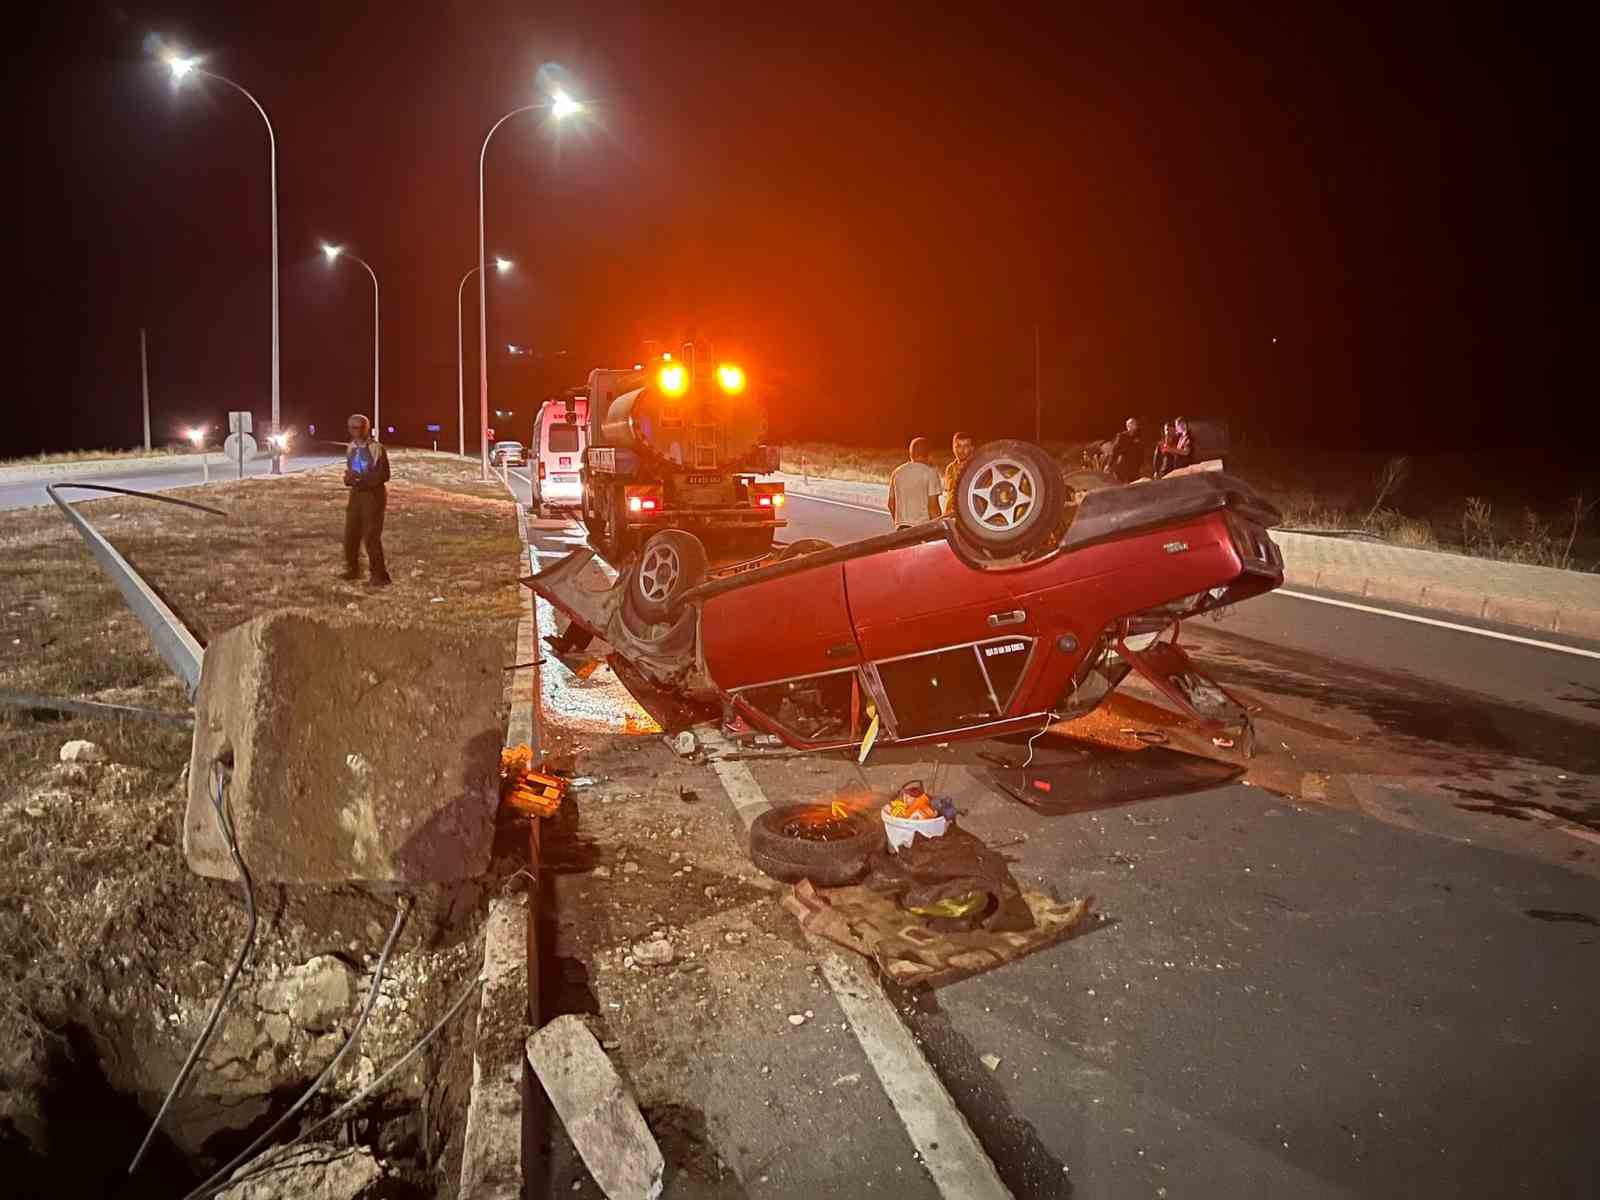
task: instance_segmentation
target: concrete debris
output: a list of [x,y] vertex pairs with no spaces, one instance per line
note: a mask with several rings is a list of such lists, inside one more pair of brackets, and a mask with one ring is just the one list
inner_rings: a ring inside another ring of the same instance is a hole
[[59,752],[59,758],[62,763],[104,762],[106,757],[102,748],[93,742],[75,738],[63,744]]
[[674,751],[681,756],[686,757],[692,756],[697,748],[697,741],[693,731],[685,730],[675,736],[672,743]]
[[663,1189],[664,1159],[630,1091],[581,1017],[569,1014],[557,1018],[528,1037],[526,1046],[527,1058],[595,1182],[610,1200],[657,1200]]
[[[355,1200],[386,1175],[369,1149],[361,1146],[342,1148],[331,1145],[308,1144],[287,1151],[269,1150],[241,1167],[232,1178],[238,1181],[217,1194],[217,1200]],[[244,1179],[256,1171],[264,1171],[256,1178]]]
[[674,958],[674,948],[668,939],[660,937],[636,943],[632,948],[634,960],[642,964],[652,966],[670,965]]
[[[265,983],[258,989],[258,1004],[270,1013],[286,1014],[288,1022],[301,1029],[316,1032],[332,1030],[353,1011],[359,980],[358,973],[337,958],[323,954],[285,973],[282,978]],[[264,1024],[272,1029],[271,1017]]]
[[1001,1062],[1000,1057],[991,1053],[982,1055],[980,1060],[985,1067],[991,1071],[996,1071]]
[[371,622],[343,614],[280,610],[253,619],[217,637],[207,647],[198,694],[184,833],[184,856],[196,874],[232,880],[236,873],[211,810],[215,762],[228,763],[227,796],[242,855],[257,883],[450,882],[477,877],[488,868],[498,797],[498,755],[505,736],[498,712],[502,691],[501,651],[492,641],[444,631]]

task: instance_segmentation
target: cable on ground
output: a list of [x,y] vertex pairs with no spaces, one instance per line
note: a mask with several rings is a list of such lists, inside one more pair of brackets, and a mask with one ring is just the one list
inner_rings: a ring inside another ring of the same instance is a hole
[[213,761],[211,768],[210,790],[215,819],[243,885],[248,924],[245,938],[206,1021],[128,1168],[129,1176],[137,1171],[170,1107],[181,1092],[215,1028],[241,970],[253,946],[257,927],[257,915],[252,882],[241,856],[225,800],[224,779],[229,769],[219,758]]
[[[481,973],[471,979],[436,1023],[427,1031],[398,1059],[348,1100],[278,1149],[280,1154],[286,1153],[322,1129],[345,1116],[386,1082],[440,1033],[473,996],[484,981]],[[222,1190],[281,1169],[281,1164],[273,1161],[235,1178],[204,1186],[201,1190],[190,1194],[197,1200],[203,1194],[208,1197]]]
[[412,906],[411,897],[402,897],[395,919],[378,961],[366,1000],[353,1028],[331,1061],[294,1104],[247,1147],[209,1177],[198,1187],[185,1196],[183,1200],[196,1200],[214,1190],[213,1184],[227,1181],[227,1174],[246,1161],[319,1092],[335,1073],[340,1063],[353,1045],[366,1022],[380,990],[388,959]]

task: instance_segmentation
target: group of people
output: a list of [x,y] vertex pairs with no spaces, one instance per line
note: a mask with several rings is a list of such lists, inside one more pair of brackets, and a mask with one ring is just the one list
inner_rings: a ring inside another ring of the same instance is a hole
[[975,443],[970,433],[956,432],[951,440],[953,459],[941,474],[931,463],[931,444],[927,438],[919,436],[912,439],[908,449],[908,461],[897,467],[890,477],[887,507],[896,528],[904,528],[954,512],[956,489],[961,472],[974,452]]
[[1139,478],[1145,473],[1147,461],[1150,477],[1159,478],[1179,468],[1191,465],[1194,460],[1194,444],[1187,420],[1181,416],[1163,424],[1160,439],[1152,453],[1147,447],[1136,418],[1130,417],[1111,443],[1105,468],[1120,481],[1126,483]]

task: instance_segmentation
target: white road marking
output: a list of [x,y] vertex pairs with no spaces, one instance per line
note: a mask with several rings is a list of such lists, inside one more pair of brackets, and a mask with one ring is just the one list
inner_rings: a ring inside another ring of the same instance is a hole
[[530,488],[531,488],[532,481],[528,475],[521,472],[512,470],[509,474],[529,484]]
[[882,516],[887,520],[889,516],[886,508],[870,506],[857,503],[822,497],[811,493],[795,492],[786,492],[787,496],[810,501],[876,513]]
[[[941,1195],[956,1200],[1011,1200],[1011,1195],[979,1141],[880,987],[862,976],[855,966],[829,948],[821,951],[821,969],[863,1051]],[[771,804],[745,763],[712,760],[711,764],[746,828]]]
[[1496,639],[1570,655],[1600,660],[1600,652],[1501,632],[1334,598],[1279,588],[1268,595],[1278,595],[1341,607],[1393,618]]
[[864,979],[855,964],[830,950],[822,955],[821,970],[844,1012],[852,1030],[942,1196],[972,1200],[1010,1200],[1011,1194],[979,1141],[881,989],[874,982]]

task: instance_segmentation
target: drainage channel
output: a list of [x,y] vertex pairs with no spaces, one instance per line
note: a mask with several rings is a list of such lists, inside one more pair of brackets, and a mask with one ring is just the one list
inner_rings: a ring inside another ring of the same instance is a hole
[[[523,1158],[518,1151],[505,1187],[484,1191],[473,1172],[474,1083],[488,1058],[509,1043],[516,1049],[516,1091],[527,1089],[522,1044],[528,1022],[529,892],[489,898],[503,880],[535,866],[528,825],[505,830],[490,878],[408,888],[222,885],[188,873],[174,837],[186,783],[170,784],[141,803],[174,815],[143,842],[81,890],[135,876],[127,899],[110,898],[82,970],[43,1021],[31,1015],[0,1066],[0,1172],[15,1195],[239,1196],[243,1180],[272,1188],[249,1195],[351,1194],[378,1182],[390,1197],[521,1195]],[[192,696],[198,685],[205,652],[176,612],[57,488],[98,486],[59,483],[48,489]],[[118,776],[96,767],[66,778],[74,838],[94,857],[132,807]],[[508,743],[527,740],[535,689],[528,672],[514,673]],[[520,1096],[508,1140],[490,1119],[476,1124],[489,1143],[522,1143]],[[517,662],[528,662],[532,635],[531,604],[519,627]],[[173,1088],[190,1057],[193,1067],[182,1088]],[[209,506],[154,497],[217,515]]]

